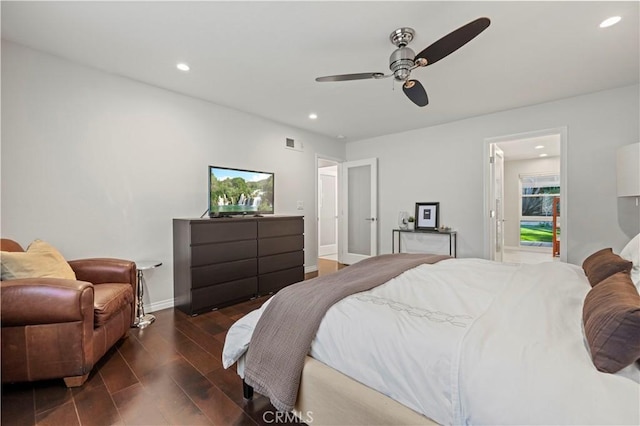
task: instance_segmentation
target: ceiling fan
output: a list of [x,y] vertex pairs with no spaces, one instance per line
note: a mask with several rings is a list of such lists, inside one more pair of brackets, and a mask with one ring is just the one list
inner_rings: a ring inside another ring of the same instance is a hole
[[389,35],[390,40],[397,48],[391,55],[389,59],[389,67],[392,73],[387,75],[379,72],[334,75],[315,78],[319,82],[330,82],[369,79],[380,79],[393,76],[396,81],[403,82],[403,91],[409,99],[421,108],[428,104],[428,95],[420,82],[409,78],[412,70],[418,67],[423,67],[433,64],[459,49],[478,35],[490,25],[490,20],[484,16],[468,23],[443,37],[415,55],[414,51],[407,46],[413,39],[415,32],[412,28],[404,27],[396,30]]

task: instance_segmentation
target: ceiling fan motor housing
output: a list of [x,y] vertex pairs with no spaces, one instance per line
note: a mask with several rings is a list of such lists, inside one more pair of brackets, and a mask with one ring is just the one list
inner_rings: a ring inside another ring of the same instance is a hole
[[405,81],[409,76],[414,63],[415,54],[413,50],[407,47],[400,47],[393,52],[389,58],[390,68],[394,75],[394,78],[398,81]]

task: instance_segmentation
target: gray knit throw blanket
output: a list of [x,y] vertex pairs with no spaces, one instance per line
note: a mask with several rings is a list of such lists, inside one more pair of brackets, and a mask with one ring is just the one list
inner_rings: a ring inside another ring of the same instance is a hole
[[451,257],[442,255],[401,253],[382,255],[364,260],[331,274],[298,283],[284,288],[274,295],[259,320],[253,333],[246,357],[245,374],[245,382],[251,386],[258,392],[268,397],[278,410],[291,411],[295,405],[305,357],[308,353],[321,321],[327,311],[331,306],[347,296],[371,289],[384,283],[406,271],[422,264],[431,264]]

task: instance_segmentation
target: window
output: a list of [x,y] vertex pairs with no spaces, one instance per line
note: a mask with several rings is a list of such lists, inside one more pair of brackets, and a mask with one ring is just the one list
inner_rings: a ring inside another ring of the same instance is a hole
[[521,191],[520,240],[520,246],[531,246],[552,247],[552,239],[553,227],[552,223],[554,199],[560,195],[560,180],[558,175],[549,174],[549,175],[520,175]]

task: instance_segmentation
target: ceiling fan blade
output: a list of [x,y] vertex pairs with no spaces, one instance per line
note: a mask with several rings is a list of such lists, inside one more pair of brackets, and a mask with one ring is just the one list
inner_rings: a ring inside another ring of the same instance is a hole
[[419,63],[418,59],[426,59],[427,63],[422,66],[430,65],[442,59],[460,48],[477,36],[490,25],[490,19],[483,17],[475,20],[459,28],[443,37],[426,48],[415,57],[416,62]]
[[418,106],[423,107],[428,104],[428,97],[426,92],[423,86],[419,81],[415,80],[407,80],[402,87],[403,91],[410,100]]
[[318,82],[325,82],[348,81],[352,80],[373,79],[377,79],[385,77],[384,73],[375,72],[373,73],[366,73],[348,74],[338,75],[319,77],[315,79]]

